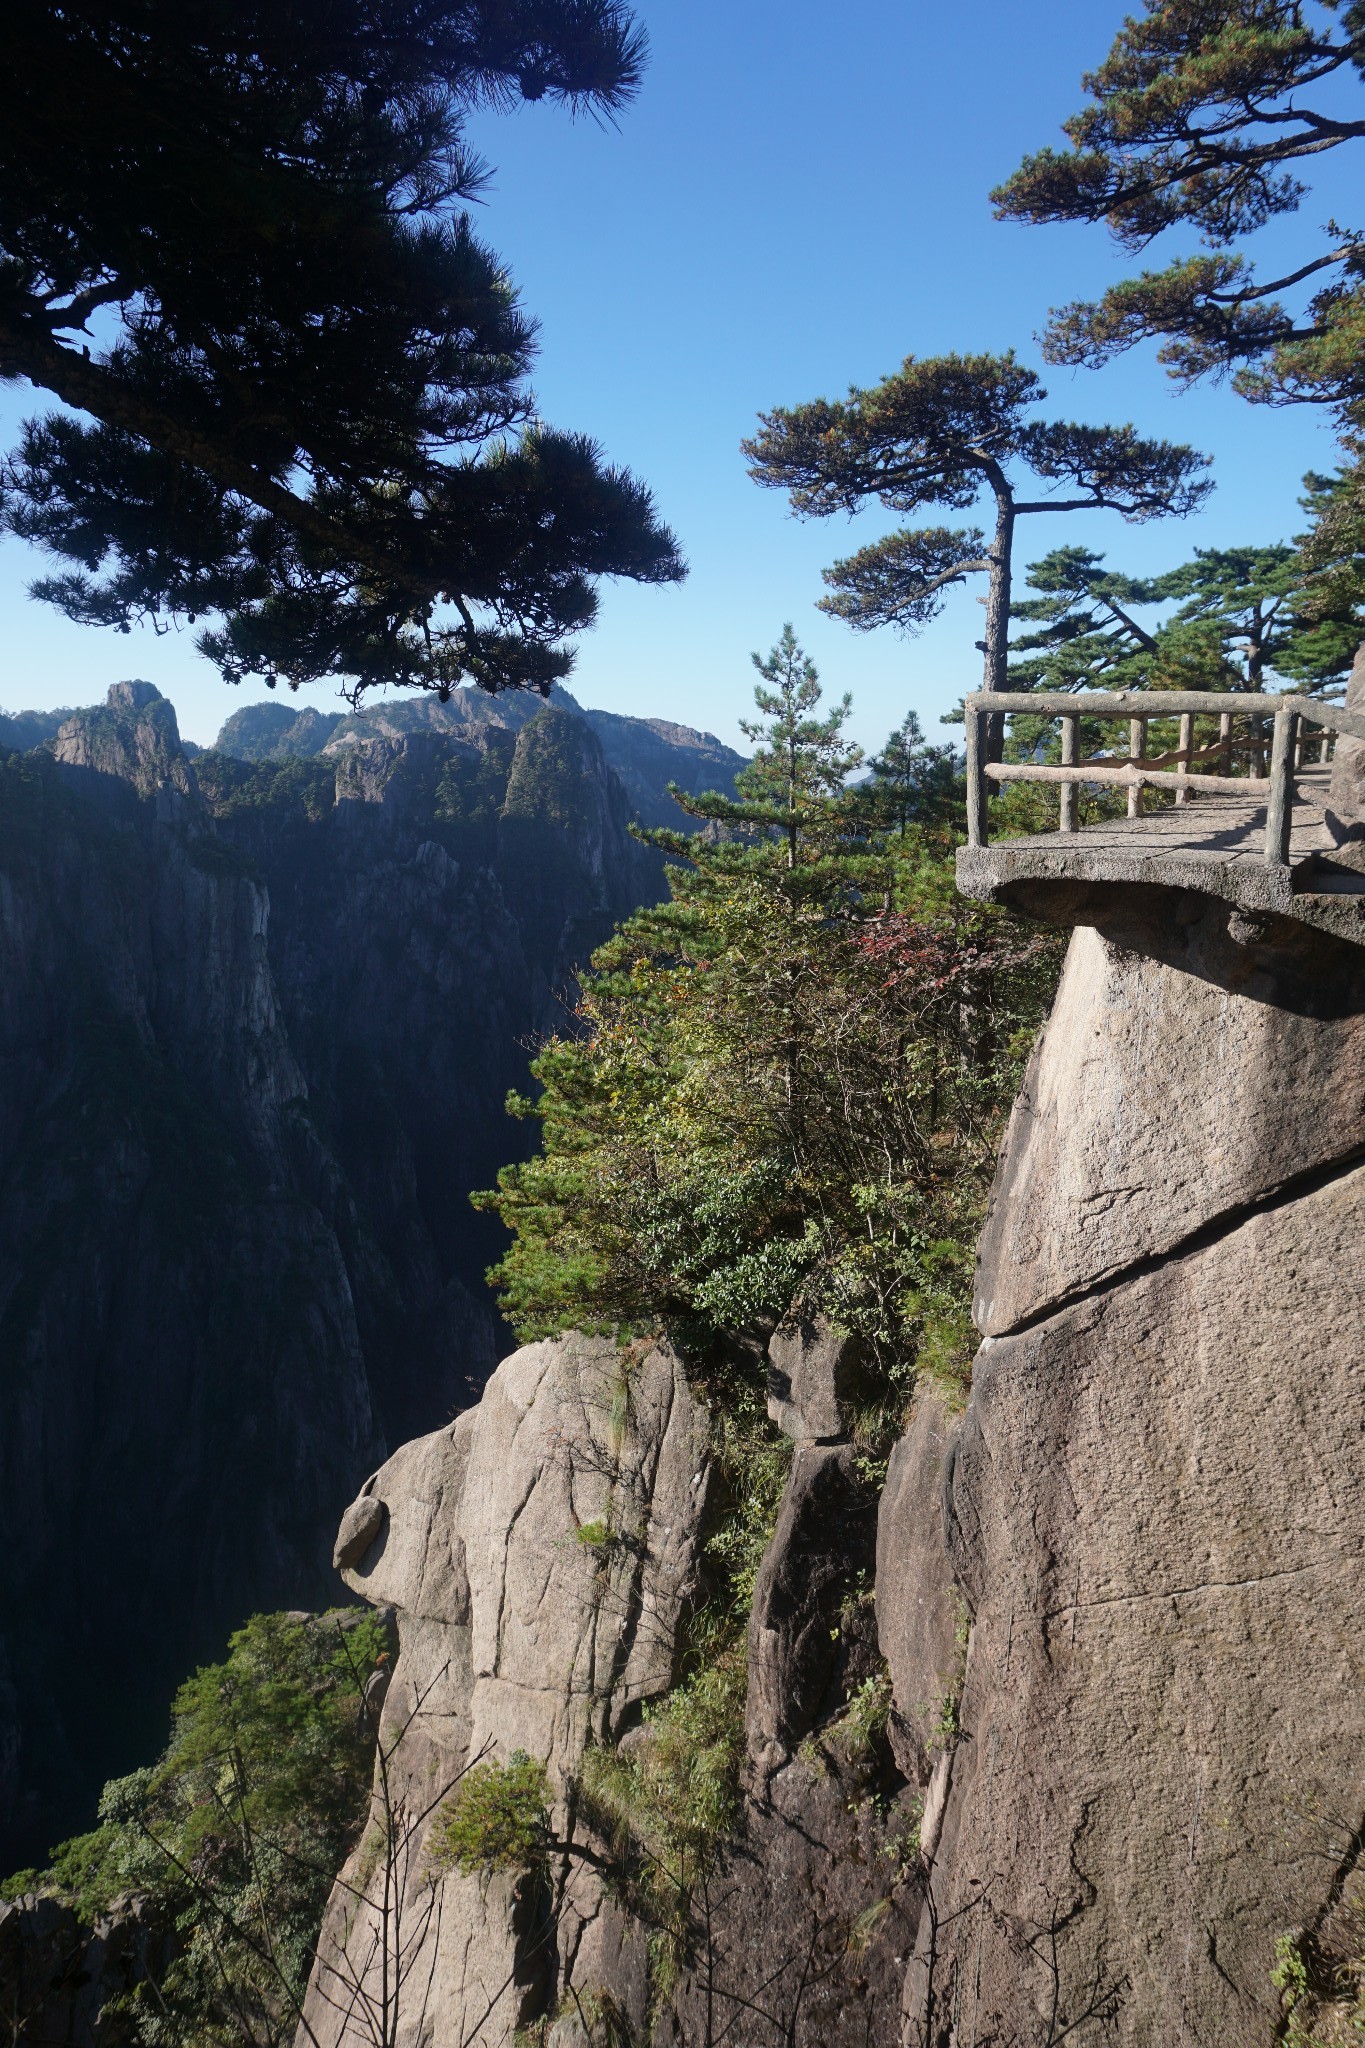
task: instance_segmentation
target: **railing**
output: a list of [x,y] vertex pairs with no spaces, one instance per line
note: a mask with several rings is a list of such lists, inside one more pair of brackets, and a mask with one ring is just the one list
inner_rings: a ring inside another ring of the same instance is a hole
[[[1064,833],[1077,831],[1080,784],[1127,788],[1129,817],[1141,816],[1143,789],[1170,789],[1178,806],[1199,790],[1266,796],[1265,860],[1269,865],[1288,865],[1295,772],[1302,767],[1305,727],[1316,728],[1321,737],[1320,759],[1326,761],[1330,735],[1342,732],[1365,741],[1365,714],[1300,696],[1165,691],[1073,694],[1058,692],[977,692],[966,699],[968,846],[979,847],[989,843],[989,784],[1037,782],[1059,786],[1059,829]],[[991,762],[988,736],[991,720],[1012,713],[1061,721],[1062,764]],[[1127,721],[1130,755],[1079,758],[1081,719]],[[1149,722],[1179,719],[1179,743],[1174,750],[1149,758],[1144,753]],[[1218,717],[1218,740],[1196,749],[1196,720]],[[1265,721],[1273,718],[1269,770],[1265,773]],[[1250,720],[1249,736],[1238,741],[1232,726],[1238,719]],[[1234,775],[1234,759],[1248,755],[1248,774]],[[1197,772],[1194,763],[1217,762],[1219,773]]]

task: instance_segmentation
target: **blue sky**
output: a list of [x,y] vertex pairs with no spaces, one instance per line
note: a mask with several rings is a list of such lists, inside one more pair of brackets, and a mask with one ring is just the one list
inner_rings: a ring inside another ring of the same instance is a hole
[[[541,105],[477,121],[473,136],[495,168],[477,226],[506,261],[543,333],[536,389],[546,419],[591,433],[648,481],[687,553],[691,575],[678,590],[606,586],[598,628],[583,639],[571,687],[588,704],[702,725],[735,742],[752,692],[748,650],[768,647],[790,618],[832,691],[853,691],[855,736],[873,748],[911,707],[930,725],[977,678],[980,608],[960,593],[922,636],[856,635],[816,612],[821,567],[894,523],[874,508],[854,521],[795,522],[782,496],[750,483],[737,447],[761,409],[877,380],[909,353],[1016,348],[1030,362],[1049,305],[1098,291],[1123,263],[1098,229],[1026,229],[993,222],[986,194],[1080,102],[1079,74],[1102,56],[1126,8],[1099,0],[985,0],[950,8],[903,0],[641,0],[653,53],[641,98],[613,130]],[[1218,491],[1195,519],[1130,528],[1112,515],[1028,521],[1020,562],[1068,539],[1107,550],[1116,566],[1155,570],[1197,546],[1280,539],[1295,531],[1301,472],[1331,464],[1331,438],[1310,410],[1254,411],[1225,390],[1178,393],[1146,352],[1099,373],[1048,371],[1052,408],[1069,418],[1136,421],[1143,430],[1196,443],[1214,456]],[[186,735],[207,742],[229,712],[265,690],[230,690],[194,652],[189,634],[121,636],[74,626],[23,596],[40,560],[11,539],[0,545],[0,709],[94,701],[118,676],[146,675],[175,700]],[[1262,235],[1265,257],[1309,243],[1329,212],[1350,213],[1351,162],[1338,152],[1298,220]],[[34,408],[34,393],[0,392],[0,430]],[[325,687],[307,700],[331,708]]]

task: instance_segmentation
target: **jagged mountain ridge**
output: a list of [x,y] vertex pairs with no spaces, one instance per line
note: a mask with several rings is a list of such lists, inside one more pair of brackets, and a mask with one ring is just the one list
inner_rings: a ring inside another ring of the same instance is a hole
[[[420,731],[450,734],[472,746],[484,747],[492,734],[519,732],[541,709],[544,700],[526,692],[494,696],[473,687],[460,687],[444,703],[432,695],[377,702],[350,716],[275,703],[246,706],[226,720],[216,741],[216,749],[247,761],[316,756],[377,732],[396,738]],[[685,825],[685,816],[666,793],[670,781],[691,794],[716,789],[728,792],[745,759],[714,736],[664,719],[632,717],[581,706],[567,690],[555,685],[548,702],[585,720],[597,735],[608,762],[624,784],[636,816],[646,825]]]
[[250,762],[181,745],[172,707],[148,684],[122,684],[31,752],[0,752],[0,1347],[10,1423],[0,1437],[0,1529],[11,1565],[0,1610],[0,1835],[11,1866],[89,1819],[100,1783],[155,1749],[173,1685],[252,1609],[327,1598],[326,1555],[337,1508],[385,1447],[462,1407],[509,1345],[480,1281],[498,1238],[465,1198],[534,1135],[501,1112],[507,1088],[524,1083],[529,1044],[560,1021],[574,970],[613,922],[660,889],[660,860],[629,837],[631,805],[590,725],[559,705],[470,747],[448,730],[361,731],[321,755]]

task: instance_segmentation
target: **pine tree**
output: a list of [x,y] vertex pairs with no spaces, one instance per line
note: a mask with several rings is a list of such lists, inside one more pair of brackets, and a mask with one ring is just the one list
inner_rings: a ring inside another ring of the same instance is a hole
[[[1126,19],[1104,63],[1083,80],[1091,104],[1063,124],[1072,147],[1037,151],[993,196],[1000,217],[1032,222],[1103,222],[1124,250],[1143,251],[1170,228],[1196,228],[1208,253],[1184,256],[1111,286],[1097,302],[1073,304],[1055,313],[1043,344],[1051,362],[1095,365],[1147,338],[1160,341],[1160,358],[1179,380],[1230,372],[1243,395],[1271,403],[1312,399],[1332,405],[1345,426],[1365,427],[1365,237],[1329,222],[1325,247],[1310,244],[1282,275],[1264,281],[1236,245],[1270,220],[1297,211],[1306,189],[1292,168],[1365,135],[1361,111],[1344,111],[1339,86],[1365,78],[1365,7],[1349,0],[1145,0],[1142,15]],[[1310,285],[1308,303],[1295,307],[1284,297]]]
[[[1039,379],[1011,354],[912,358],[875,388],[851,388],[847,401],[818,401],[761,415],[761,432],[742,445],[757,483],[786,490],[799,517],[850,513],[873,499],[895,512],[912,513],[937,505],[966,510],[984,493],[994,506],[993,531],[935,526],[902,529],[826,570],[832,593],[820,607],[862,631],[886,624],[913,632],[937,615],[946,589],[979,574],[987,578],[983,688],[1006,688],[1014,529],[1019,518],[1087,509],[1112,509],[1131,522],[1193,511],[1212,486],[1200,476],[1208,460],[1188,447],[1140,437],[1131,426],[1094,427],[1027,417],[1047,395]],[[1021,496],[1021,477],[1036,478],[1043,495]]]
[[[762,679],[753,692],[760,718],[739,720],[742,732],[755,746],[754,756],[736,778],[736,797],[689,796],[675,788],[669,793],[693,816],[754,831],[773,828],[783,836],[788,871],[795,871],[804,846],[814,836],[825,842],[832,815],[828,801],[842,793],[850,775],[862,762],[862,749],[842,736],[852,705],[848,692],[823,715],[816,715],[823,694],[815,665],[797,641],[789,621],[766,658],[755,652],[749,658]],[[661,842],[676,851],[677,838],[666,837]]]
[[1008,678],[1011,689],[1081,690],[1144,687],[1150,682],[1157,646],[1155,621],[1148,625],[1137,615],[1158,601],[1151,579],[1137,579],[1106,569],[1104,556],[1079,547],[1062,547],[1026,567],[1026,587],[1037,595],[1014,602],[1013,618],[1033,623],[1036,629],[1011,639]]
[[1183,600],[1163,627],[1160,638],[1162,679],[1167,687],[1264,691],[1295,638],[1294,599],[1302,587],[1303,571],[1296,549],[1281,543],[1263,548],[1199,549],[1192,560],[1154,581],[1159,598]]
[[[1365,617],[1358,584],[1354,594],[1312,589],[1313,572],[1300,547],[1279,542],[1268,546],[1196,550],[1192,559],[1161,575],[1138,579],[1104,568],[1104,557],[1079,549],[1060,549],[1027,568],[1027,587],[1040,594],[1014,604],[1014,616],[1038,627],[1011,640],[1010,682],[1013,688],[1082,689],[1180,689],[1262,691],[1281,681],[1321,690],[1344,680]],[[1161,606],[1161,617],[1138,617]]]
[[645,834],[672,855],[669,902],[635,915],[597,955],[581,996],[575,1036],[548,1044],[532,1069],[541,1094],[508,1105],[543,1124],[540,1155],[502,1171],[497,1189],[477,1198],[515,1232],[514,1246],[491,1276],[518,1333],[531,1337],[570,1323],[669,1330],[702,1351],[723,1332],[760,1333],[793,1308],[825,1308],[863,1333],[903,1381],[930,1336],[956,1359],[965,1341],[970,1252],[1002,1112],[1018,1068],[1018,1026],[1035,1018],[1054,966],[1050,940],[1018,946],[1001,915],[956,898],[949,859],[908,809],[926,752],[937,775],[943,750],[921,750],[912,720],[890,742],[872,778],[904,811],[869,820],[864,790],[844,788],[858,753],[843,737],[848,699],[821,713],[818,679],[789,631],[759,667],[756,758],[735,797],[679,797],[712,832]]
[[139,619],[217,620],[198,643],[230,679],[420,683],[446,692],[458,680],[545,688],[570,667],[565,638],[593,621],[597,578],[677,579],[679,554],[640,483],[604,462],[591,441],[541,424],[526,382],[536,335],[497,257],[473,234],[466,209],[487,176],[461,133],[469,108],[546,98],[611,114],[637,90],[645,43],[623,0],[298,0],[284,7],[261,0],[12,0],[5,13],[6,103],[0,130],[0,380],[26,379],[75,410],[31,422],[0,472],[0,518],[57,557],[61,568],[34,588],[75,620],[128,630]]
[[1335,680],[1350,670],[1365,677],[1365,453],[1363,449],[1340,473],[1330,476],[1311,474],[1305,479],[1306,495],[1301,502],[1314,518],[1311,531],[1299,542],[1305,580],[1298,602],[1299,632],[1284,662],[1285,672],[1312,686],[1324,680]]
[[945,845],[963,810],[963,764],[952,746],[926,744],[918,716],[911,710],[887,741],[881,753],[869,759],[870,778],[856,790],[859,813],[874,830],[891,834],[902,848],[917,827],[937,844]]

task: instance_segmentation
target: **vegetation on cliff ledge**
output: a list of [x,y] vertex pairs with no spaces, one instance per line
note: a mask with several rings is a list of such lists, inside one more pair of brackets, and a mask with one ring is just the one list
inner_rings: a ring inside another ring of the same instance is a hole
[[647,836],[669,856],[669,901],[633,916],[597,954],[577,1005],[574,1030],[546,1043],[532,1069],[540,1096],[511,1098],[513,1112],[541,1120],[542,1150],[475,1200],[498,1211],[515,1241],[491,1277],[523,1339],[569,1326],[670,1331],[700,1358],[734,1335],[759,1340],[786,1315],[822,1311],[867,1340],[889,1402],[900,1401],[917,1369],[965,1373],[972,1250],[1004,1116],[1056,976],[1058,941],[955,895],[951,879],[961,775],[949,748],[925,747],[910,719],[860,783],[848,784],[862,757],[844,735],[849,699],[821,711],[819,679],[789,629],[760,667],[754,757],[732,797],[679,797],[704,831]]

